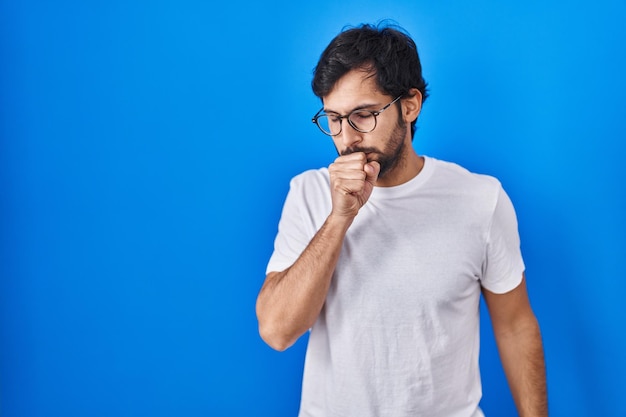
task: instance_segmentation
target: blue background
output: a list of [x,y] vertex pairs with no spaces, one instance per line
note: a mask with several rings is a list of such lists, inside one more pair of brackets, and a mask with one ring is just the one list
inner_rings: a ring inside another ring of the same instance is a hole
[[[322,49],[344,26],[390,18],[407,29],[418,45],[431,94],[423,109],[415,142],[416,151],[499,177],[517,208],[531,300],[542,327],[547,360],[551,416],[626,416],[623,396],[626,361],[624,260],[626,256],[625,189],[626,170],[621,150],[626,130],[626,2],[614,0],[546,2],[454,1],[235,2],[165,1],[1,1],[0,8],[0,404],[1,416],[294,416],[298,407],[305,339],[284,353],[274,352],[259,339],[254,309],[290,177],[305,169],[326,166],[336,156],[332,144],[309,121],[321,104],[310,91],[311,72]],[[490,416],[516,415],[485,315],[481,359],[484,384],[483,410]]]

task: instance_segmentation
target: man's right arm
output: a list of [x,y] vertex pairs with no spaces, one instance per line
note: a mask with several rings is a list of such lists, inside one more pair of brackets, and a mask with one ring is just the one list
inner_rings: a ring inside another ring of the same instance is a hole
[[282,351],[289,347],[314,324],[324,304],[341,249],[345,235],[358,211],[368,199],[378,176],[380,168],[377,162],[366,163],[365,154],[356,154],[340,157],[329,168],[333,211],[292,266],[280,272],[269,272],[257,298],[256,309],[260,334],[264,341],[274,349]]
[[346,232],[350,224],[341,218],[335,219],[331,214],[294,264],[282,272],[269,272],[259,294],[256,307],[260,334],[264,341],[273,348],[280,351],[287,349],[314,324],[323,306]]

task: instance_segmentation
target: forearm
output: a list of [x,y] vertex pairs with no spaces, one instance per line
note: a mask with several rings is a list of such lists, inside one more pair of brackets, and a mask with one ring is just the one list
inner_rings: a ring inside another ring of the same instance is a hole
[[545,365],[540,330],[534,315],[516,325],[514,329],[497,335],[498,346],[505,373],[520,417],[543,417],[548,415],[546,380]]
[[294,264],[284,271],[269,274],[258,296],[256,307],[260,335],[269,345],[278,350],[284,350],[290,346],[314,324],[324,304],[334,270],[338,260],[346,231],[352,221],[331,216],[326,221]]

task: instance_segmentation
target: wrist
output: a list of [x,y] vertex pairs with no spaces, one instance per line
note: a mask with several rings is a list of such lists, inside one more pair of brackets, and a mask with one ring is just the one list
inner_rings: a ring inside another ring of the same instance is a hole
[[335,213],[336,212],[331,212],[326,221],[326,225],[330,228],[339,230],[345,233],[351,225],[353,221],[355,216],[351,215],[347,215]]

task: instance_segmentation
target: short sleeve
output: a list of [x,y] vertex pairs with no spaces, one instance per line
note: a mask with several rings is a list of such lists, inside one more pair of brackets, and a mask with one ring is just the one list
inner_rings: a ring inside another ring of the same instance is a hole
[[483,267],[483,275],[481,281],[482,286],[493,293],[504,293],[512,290],[520,284],[525,267],[521,253],[517,219],[513,205],[509,197],[500,186],[487,237],[486,252]]
[[278,227],[278,232],[274,242],[274,250],[267,265],[266,272],[281,271],[291,266],[305,249],[312,237],[307,233],[303,216],[304,207],[303,194],[301,184],[297,177],[290,181],[290,187],[283,207],[281,216]]

